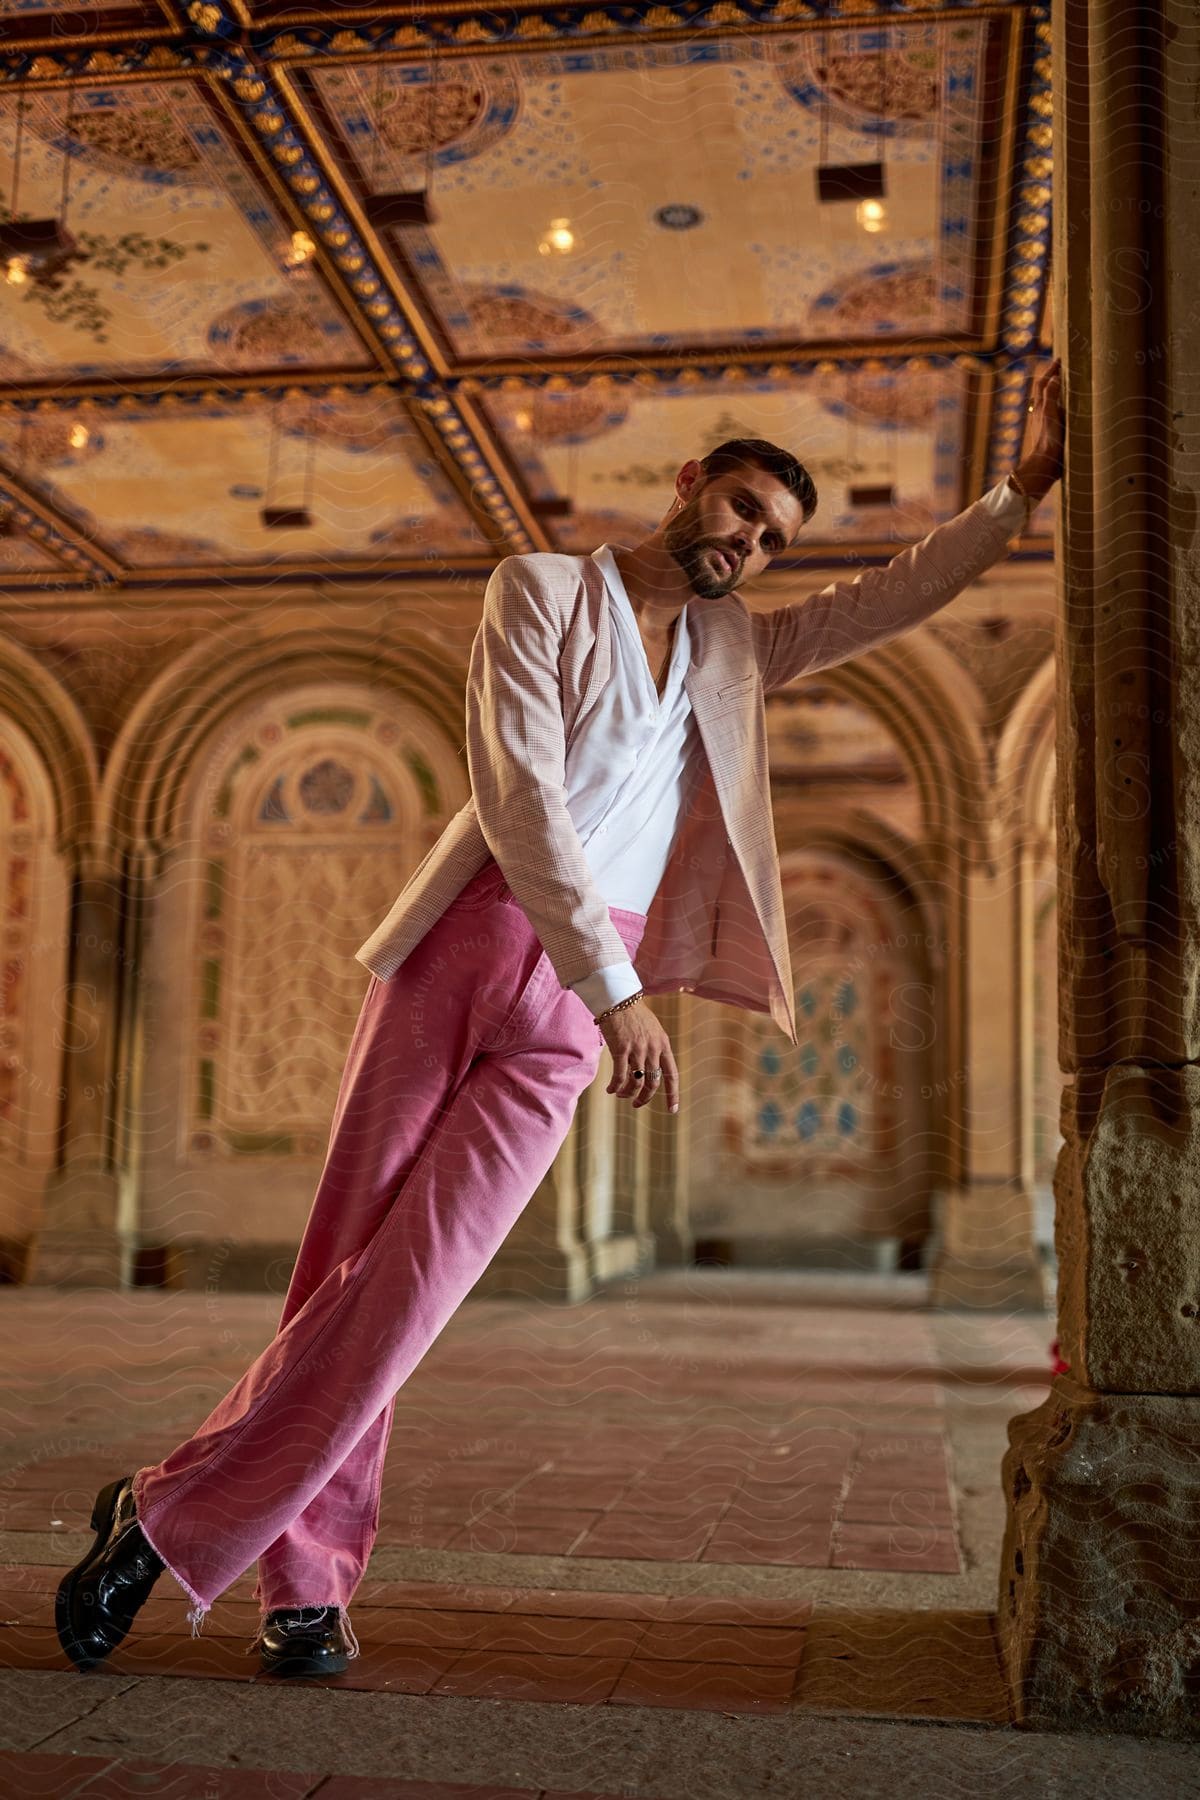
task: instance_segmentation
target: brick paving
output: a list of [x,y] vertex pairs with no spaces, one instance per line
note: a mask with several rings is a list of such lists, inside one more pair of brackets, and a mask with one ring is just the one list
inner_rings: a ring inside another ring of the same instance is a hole
[[[507,1300],[468,1303],[399,1394],[376,1555],[351,1609],[362,1653],[342,1676],[302,1683],[264,1676],[248,1647],[257,1623],[252,1570],[221,1597],[196,1638],[186,1630],[186,1603],[165,1574],[129,1638],[103,1667],[106,1676],[417,1697],[757,1716],[871,1701],[873,1672],[886,1667],[901,1707],[875,1701],[876,1711],[958,1717],[953,1679],[922,1703],[922,1670],[946,1654],[907,1637],[889,1664],[892,1614],[861,1640],[855,1615],[762,1591],[757,1572],[860,1571],[954,1579],[964,1567],[946,1412],[948,1394],[1007,1382],[1029,1404],[1049,1381],[1043,1321],[984,1321],[960,1367],[944,1367],[928,1313],[756,1305],[739,1299],[679,1304],[640,1290],[634,1305],[611,1296],[566,1310]],[[278,1302],[255,1296],[13,1294],[0,1311],[0,1346],[9,1375],[0,1469],[0,1669],[89,1681],[66,1668],[53,1628],[53,1595],[62,1571],[83,1552],[93,1495],[104,1481],[161,1456],[194,1427],[272,1332]],[[0,1791],[97,1796],[120,1792],[222,1795],[250,1793],[244,1771],[191,1764],[126,1766],[121,1788],[112,1758],[70,1758],[68,1768],[28,1747]],[[988,1615],[947,1614],[973,1672],[972,1718],[1002,1722],[1006,1709]],[[551,1790],[332,1779],[321,1796],[547,1797]],[[271,1794],[308,1795],[304,1777],[279,1774]],[[446,1555],[467,1578],[435,1578]],[[397,1556],[417,1572],[392,1579]],[[671,1591],[688,1567],[691,1592]]]

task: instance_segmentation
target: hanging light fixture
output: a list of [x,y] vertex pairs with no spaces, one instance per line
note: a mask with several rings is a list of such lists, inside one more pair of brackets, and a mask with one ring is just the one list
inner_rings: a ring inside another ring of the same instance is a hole
[[885,196],[884,167],[880,161],[851,164],[834,164],[829,161],[829,66],[828,33],[822,30],[821,41],[822,68],[819,153],[816,174],[818,203],[881,201]]
[[310,400],[309,426],[306,444],[306,456],[302,498],[299,505],[272,505],[269,498],[275,483],[278,454],[279,425],[276,412],[272,410],[268,457],[268,469],[265,487],[267,501],[260,510],[260,523],[266,530],[310,528],[313,522],[310,506],[314,440],[313,424],[314,408]]
[[[883,156],[876,164],[846,165],[833,173],[842,178],[842,198],[857,197],[856,218],[862,229],[876,233],[886,226],[886,209],[882,201],[886,185]],[[881,379],[886,382],[891,410],[891,433],[887,443],[891,477],[887,482],[867,482],[847,485],[847,502],[852,509],[895,508],[898,484],[897,419],[896,374],[882,370]],[[889,45],[886,31],[880,30],[878,37],[878,63],[879,90],[876,110],[881,141],[886,143],[887,97],[887,54]],[[852,411],[849,382],[847,388],[848,411]],[[859,378],[870,378],[866,371],[859,370]],[[855,450],[852,462],[858,458],[854,437]]]
[[[435,41],[431,56],[431,104],[425,151],[424,186],[420,189],[370,192],[365,202],[364,210],[369,223],[377,229],[410,226],[428,226],[437,222],[430,198],[434,150],[439,114],[440,65]],[[377,65],[375,105],[376,129],[369,186],[374,190],[378,174],[382,113],[382,60]]]
[[543,255],[568,255],[579,247],[577,235],[569,218],[557,217],[550,221],[546,231],[539,242],[539,253]]
[[32,280],[52,287],[60,285],[62,274],[72,261],[81,260],[86,256],[66,227],[71,153],[70,133],[74,85],[72,80],[68,90],[62,194],[59,215],[52,218],[18,218],[18,202],[24,118],[28,100],[23,90],[19,96],[12,187],[8,220],[0,223],[0,261],[4,266],[7,283],[19,287]]
[[574,515],[575,499],[578,489],[578,439],[568,436],[566,440],[567,450],[566,493],[544,497],[531,503],[531,511],[538,520],[566,519]]

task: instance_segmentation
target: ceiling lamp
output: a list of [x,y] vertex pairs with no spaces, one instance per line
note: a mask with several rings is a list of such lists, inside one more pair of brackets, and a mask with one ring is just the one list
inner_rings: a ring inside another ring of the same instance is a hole
[[545,233],[539,242],[539,252],[543,255],[568,255],[578,247],[578,240],[568,218],[556,218],[551,220]]
[[[312,404],[311,401],[302,497],[299,504],[285,505],[265,503],[260,510],[260,524],[266,530],[311,528],[313,521],[309,503],[311,495],[314,434],[312,430]],[[279,434],[277,413],[272,411],[268,456],[268,468],[264,492],[268,497],[275,483]]]
[[437,134],[440,69],[435,49],[431,63],[431,101],[425,153],[424,184],[420,189],[403,189],[381,192],[375,191],[378,177],[379,151],[382,138],[382,60],[377,65],[375,92],[375,125],[371,169],[367,185],[370,190],[364,202],[364,212],[369,223],[377,229],[433,225],[438,218],[430,200],[433,154]]
[[427,189],[408,191],[397,191],[372,195],[366,201],[364,210],[368,220],[375,228],[422,225],[427,226],[436,223],[437,216],[432,207]]
[[885,197],[884,174],[883,164],[879,162],[872,163],[819,166],[816,172],[818,196],[820,203],[834,203],[842,201],[880,200]]
[[566,518],[572,515],[574,502],[567,496],[553,496],[532,501],[530,507],[531,514],[540,519]]
[[0,259],[5,265],[6,279],[10,285],[19,286],[31,280],[53,287],[61,284],[61,274],[73,260],[82,260],[85,256],[66,227],[69,169],[71,153],[70,129],[73,81],[68,96],[61,210],[58,217],[34,219],[17,217],[24,116],[28,103],[23,90],[19,97],[9,218],[0,224]]
[[887,221],[886,209],[882,201],[877,199],[865,199],[858,202],[856,209],[857,222],[866,232],[875,233],[885,228]]
[[894,499],[894,489],[892,483],[885,484],[853,486],[848,489],[848,502],[853,507],[892,506]]
[[86,448],[90,435],[87,427],[79,421],[72,425],[68,435],[69,444],[73,449],[80,450]]

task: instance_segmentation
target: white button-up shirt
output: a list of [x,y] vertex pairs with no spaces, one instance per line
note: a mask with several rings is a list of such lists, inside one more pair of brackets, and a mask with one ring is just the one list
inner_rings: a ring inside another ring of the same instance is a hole
[[[684,680],[691,656],[686,603],[678,616],[662,696],[657,691],[637,622],[612,550],[606,544],[593,554],[609,587],[612,646],[611,676],[580,723],[566,760],[567,804],[597,888],[609,906],[646,915],[665,870],[691,775],[702,751]],[[572,986],[595,1014],[638,991],[641,984],[629,961],[602,968]]]
[[[663,694],[658,696],[634,612],[612,550],[606,544],[593,553],[609,587],[612,634],[611,677],[579,725],[565,762],[567,805],[597,887],[608,906],[646,914],[666,867],[688,790],[704,752],[683,682],[691,655],[686,603],[679,614]],[[637,992],[641,985],[631,962],[607,965],[572,985],[594,1014]],[[983,497],[986,506],[1017,531],[1028,517],[1025,500],[1004,479]]]

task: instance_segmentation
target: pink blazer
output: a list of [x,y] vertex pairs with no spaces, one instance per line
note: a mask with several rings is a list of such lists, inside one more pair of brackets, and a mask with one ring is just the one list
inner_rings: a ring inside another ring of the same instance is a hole
[[[979,501],[883,566],[835,581],[805,601],[756,615],[735,595],[699,602],[688,615],[693,655],[685,682],[707,759],[647,918],[635,966],[647,994],[684,991],[771,1015],[787,1037],[796,1042],[792,976],[770,797],[764,695],[799,676],[832,666],[899,636],[940,609],[1006,552],[1011,530]],[[428,852],[381,923],[355,954],[381,980],[390,977],[488,858],[493,855],[565,987],[605,965],[628,960],[565,807],[565,757],[579,718],[610,673],[611,639],[608,591],[593,558],[544,553],[506,558],[489,579],[469,665],[466,720],[471,797]]]

